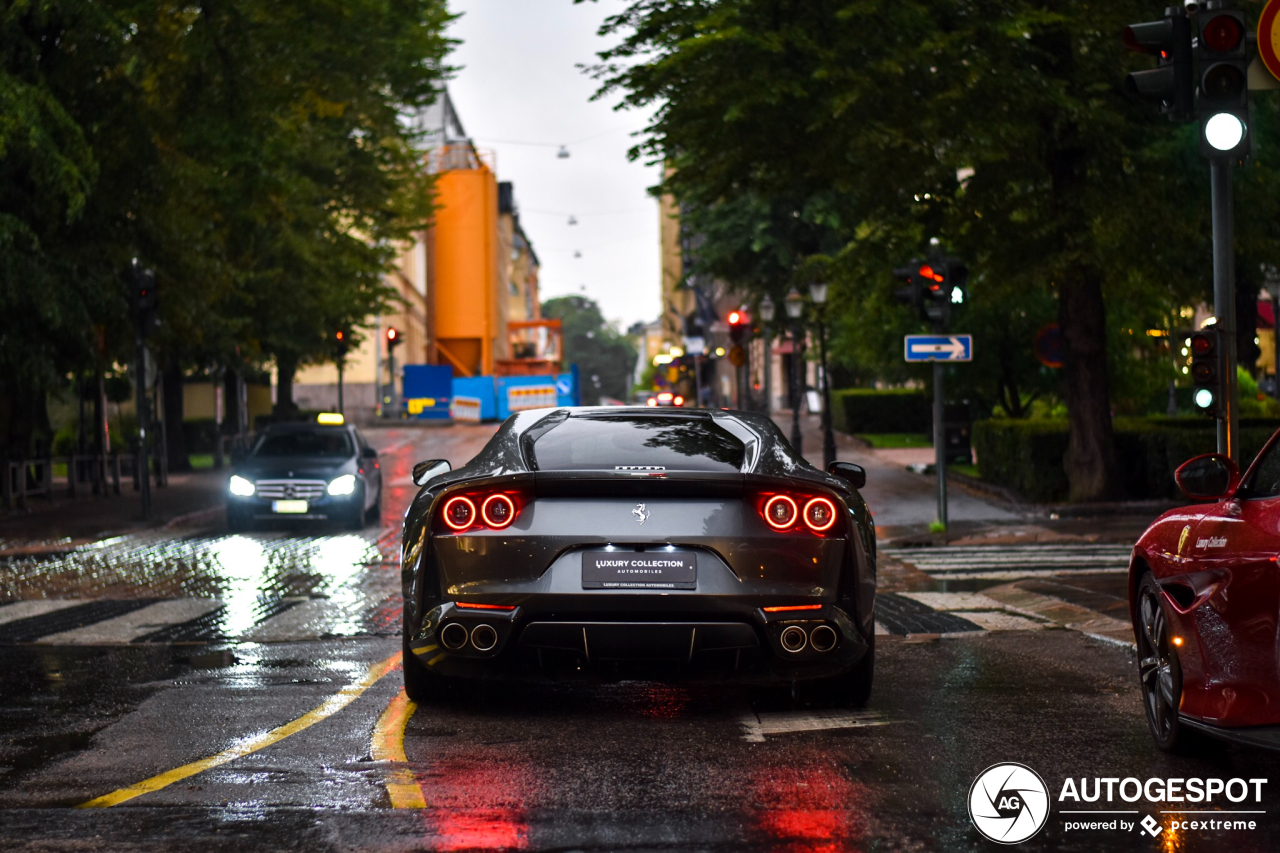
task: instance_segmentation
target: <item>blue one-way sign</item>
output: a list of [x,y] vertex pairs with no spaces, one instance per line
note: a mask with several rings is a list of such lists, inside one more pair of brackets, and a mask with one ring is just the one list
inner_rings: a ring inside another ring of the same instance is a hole
[[968,362],[972,360],[972,336],[967,334],[958,334],[954,335],[905,335],[905,361],[910,362],[928,362],[943,361]]

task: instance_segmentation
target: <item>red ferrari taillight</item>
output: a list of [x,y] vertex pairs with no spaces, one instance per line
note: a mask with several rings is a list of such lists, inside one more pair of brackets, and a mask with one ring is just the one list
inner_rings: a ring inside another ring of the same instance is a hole
[[678,407],[682,407],[685,401],[684,397],[677,395],[673,400],[673,405]]
[[476,517],[476,509],[474,503],[468,498],[464,496],[455,496],[446,501],[442,515],[446,525],[456,531],[464,530],[471,526]]
[[501,530],[510,527],[519,513],[522,503],[521,495],[510,492],[473,492],[454,495],[446,500],[441,511],[441,517],[444,523],[452,532],[463,532],[477,527]]
[[838,519],[837,504],[831,499],[824,496],[798,495],[793,496],[783,493],[766,493],[758,506],[760,514],[773,530],[782,532],[806,528],[814,533],[821,534],[831,530]]
[[513,522],[516,514],[516,506],[513,500],[505,494],[497,493],[485,498],[481,510],[481,515],[485,524],[495,529],[505,528]]
[[812,530],[816,532],[823,532],[829,529],[835,524],[836,514],[834,503],[825,497],[815,497],[806,503],[803,513],[804,522]]
[[767,523],[776,530],[786,530],[794,525],[798,513],[797,504],[793,499],[785,495],[774,495],[767,500],[764,505],[763,515]]

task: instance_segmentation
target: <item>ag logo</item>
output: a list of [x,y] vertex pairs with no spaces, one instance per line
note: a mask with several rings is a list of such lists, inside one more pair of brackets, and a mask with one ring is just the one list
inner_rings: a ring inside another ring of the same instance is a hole
[[1046,823],[1049,812],[1049,798],[1047,788],[1042,778],[1034,771],[1024,765],[1013,763],[1001,763],[990,767],[977,777],[969,792],[968,806],[971,820],[982,835],[992,841],[1004,844],[1018,844],[1034,836]]

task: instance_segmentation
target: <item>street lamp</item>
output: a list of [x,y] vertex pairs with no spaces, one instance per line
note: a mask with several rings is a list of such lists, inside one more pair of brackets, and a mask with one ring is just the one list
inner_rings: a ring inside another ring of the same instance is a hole
[[776,306],[767,293],[761,300],[758,307],[759,314],[765,326],[763,346],[763,391],[764,401],[763,410],[766,415],[770,414],[772,401],[771,392],[771,381],[772,367],[771,350],[772,330],[769,328],[776,315]]
[[793,341],[792,356],[791,398],[793,418],[790,440],[797,453],[802,454],[802,438],[799,417],[799,410],[803,396],[803,375],[800,357],[800,320],[804,311],[804,299],[793,285],[784,300],[784,306],[787,316],[792,322],[792,337]]
[[826,470],[836,459],[836,450],[832,423],[830,385],[828,373],[826,331],[823,307],[827,300],[829,285],[824,282],[812,282],[809,287],[811,299],[818,309],[822,403],[821,422],[823,434],[823,469]]

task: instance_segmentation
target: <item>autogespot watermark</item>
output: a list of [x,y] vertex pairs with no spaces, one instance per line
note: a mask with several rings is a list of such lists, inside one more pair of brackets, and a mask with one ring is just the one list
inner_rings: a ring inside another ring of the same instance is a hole
[[[1256,830],[1266,810],[1262,807],[1263,791],[1269,780],[1260,778],[1183,778],[1085,777],[1064,779],[1055,802],[1064,833],[1124,832],[1156,837],[1167,830],[1179,835],[1191,832],[1214,835]],[[1051,808],[1050,792],[1042,777],[1026,765],[1008,762],[987,767],[970,787],[968,804],[971,820],[984,838],[1003,844],[1019,844],[1035,836],[1049,820]]]

